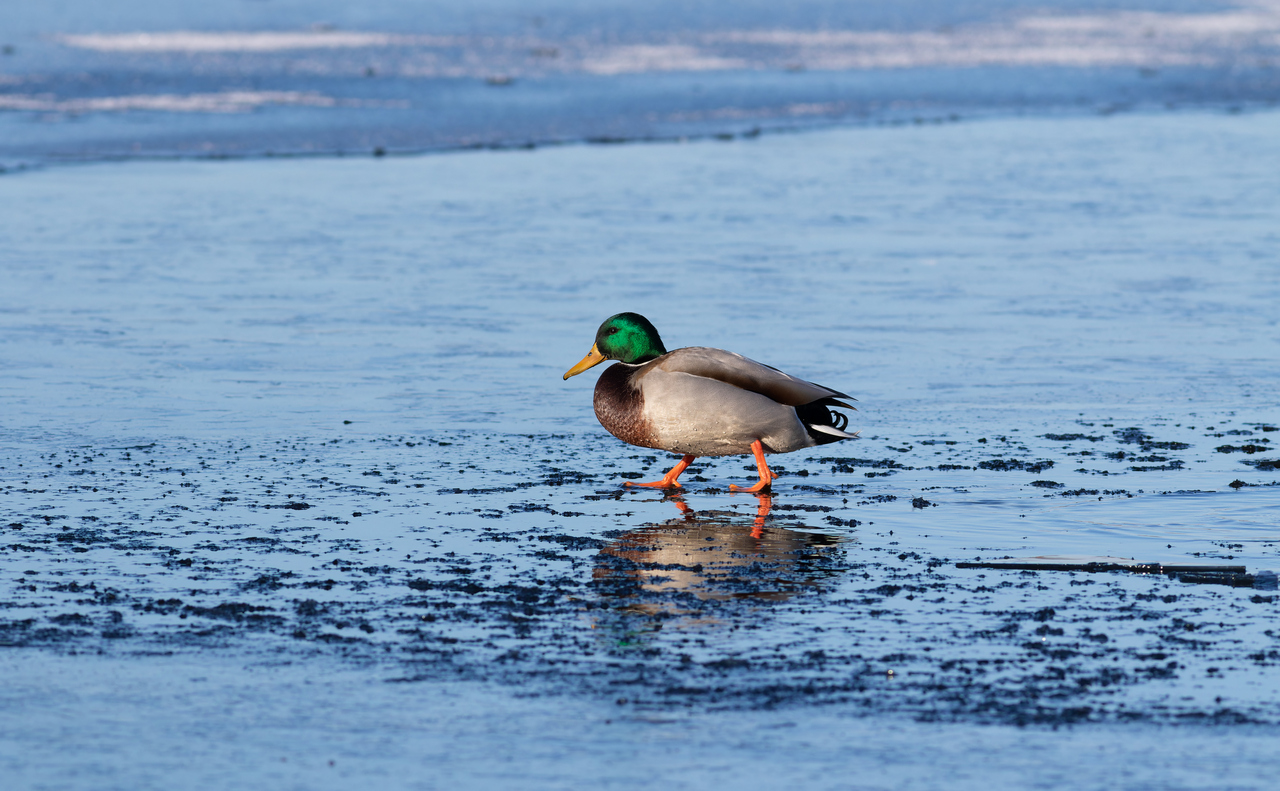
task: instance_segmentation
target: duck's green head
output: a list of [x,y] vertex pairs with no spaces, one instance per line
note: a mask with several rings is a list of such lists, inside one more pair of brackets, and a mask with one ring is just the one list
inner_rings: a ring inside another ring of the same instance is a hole
[[631,364],[643,363],[667,353],[656,329],[647,319],[637,313],[621,313],[607,319],[598,330],[593,348],[584,359],[564,374],[564,380],[607,360],[616,360]]

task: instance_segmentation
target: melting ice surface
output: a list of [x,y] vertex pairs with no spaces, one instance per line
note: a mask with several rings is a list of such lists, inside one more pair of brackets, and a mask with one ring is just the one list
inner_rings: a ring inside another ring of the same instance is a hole
[[[825,131],[741,141],[471,153],[419,158],[100,164],[5,176],[0,193],[4,232],[2,482],[4,692],[0,762],[25,786],[295,783],[336,788],[374,775],[401,787],[516,782],[556,786],[584,778],[699,785],[718,772],[748,787],[799,774],[818,786],[839,786],[855,766],[870,787],[1056,784],[1110,788],[1137,756],[1195,756],[1127,776],[1133,786],[1218,787],[1227,769],[1247,788],[1269,773],[1279,709],[1274,592],[1134,575],[956,569],[956,561],[1051,553],[1278,567],[1277,374],[1277,185],[1265,163],[1280,156],[1280,116],[1189,113]],[[856,395],[861,439],[775,459],[782,474],[770,503],[726,489],[753,476],[745,459],[711,460],[689,469],[682,498],[622,490],[621,480],[657,476],[672,460],[607,437],[590,414],[590,375],[562,382],[604,316],[627,308],[651,317],[669,345],[720,345]]]
[[1273,105],[1280,85],[1274,66],[1280,56],[1280,6],[1273,0],[1131,0],[1121,3],[1098,0],[856,3],[818,0],[716,3],[548,0],[433,3],[373,2],[136,2],[125,5],[72,0],[9,8],[0,35],[0,167],[126,157],[402,152],[457,148],[734,135],[844,123],[928,122],[1021,112],[1110,112],[1134,108]]
[[[0,673],[0,774],[18,787],[667,786],[1249,788],[1272,782],[1280,696],[1277,592],[1131,574],[959,569],[958,560],[1069,554],[1280,569],[1280,399],[1276,398],[1280,117],[1264,111],[1053,117],[1060,110],[1185,102],[1209,106],[1274,97],[1275,4],[1133,4],[746,4],[731,23],[702,6],[455,6],[235,4],[37,7],[13,17],[0,69],[0,158],[39,163],[141,154],[418,149],[602,137],[670,137],[670,142],[388,158],[100,163],[0,177]],[[655,479],[674,459],[619,444],[594,422],[590,374],[563,383],[604,317],[625,309],[651,317],[669,346],[718,345],[855,395],[862,439],[773,459],[782,475],[768,500],[726,491],[753,478],[748,459],[699,460],[679,497],[622,490],[621,480]],[[960,115],[1046,115],[681,143],[684,135],[796,126],[795,119],[940,119]]]

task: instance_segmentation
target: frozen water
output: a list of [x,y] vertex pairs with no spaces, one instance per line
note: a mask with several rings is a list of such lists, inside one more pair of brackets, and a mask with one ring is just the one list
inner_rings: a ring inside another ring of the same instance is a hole
[[[1186,115],[1110,119],[1039,119],[805,134],[720,144],[601,147],[383,160],[151,163],[70,168],[3,181],[6,252],[6,428],[17,431],[226,437],[229,427],[250,436],[331,430],[346,418],[370,434],[462,428],[508,431],[596,430],[586,379],[561,382],[559,375],[585,353],[600,319],[627,308],[653,317],[669,346],[722,346],[854,394],[864,402],[856,423],[866,436],[901,429],[973,435],[1076,431],[1062,420],[1216,424],[1215,415],[1240,408],[1239,420],[1272,420],[1275,339],[1277,190],[1264,164],[1277,157],[1276,115]],[[1029,424],[1008,426],[1011,409]]]
[[[744,786],[1259,788],[1273,772],[1278,683],[1274,593],[1139,575],[956,569],[956,560],[1045,553],[1278,567],[1276,459],[1277,193],[1278,115],[1188,113],[835,130],[740,141],[473,153],[416,158],[102,164],[7,175],[0,182],[4,254],[0,503],[3,546],[0,770],[19,787],[327,786],[705,785],[716,777]],[[621,479],[657,475],[670,460],[608,438],[590,415],[590,375],[562,382],[605,316],[627,308],[653,318],[669,345],[721,345],[856,395],[862,439],[775,459],[783,475],[770,502],[724,490],[753,477],[739,458],[694,465],[682,499],[621,490]]]
[[811,0],[784,3],[582,2],[556,0],[435,3],[367,2],[145,2],[114,4],[69,0],[10,8],[0,42],[0,166],[132,157],[399,152],[494,146],[751,134],[837,123],[893,123],[1021,113],[1093,113],[1139,108],[1272,106],[1277,96],[1280,8],[1274,0],[1215,2],[1211,0],[1099,0],[854,3]]
[[[777,786],[828,788],[1257,788],[1273,784],[1280,683],[1275,591],[1159,575],[957,568],[956,562],[1054,554],[1280,569],[1280,400],[1277,396],[1280,115],[1273,114],[1280,15],[1275,2],[960,2],[526,3],[67,3],[10,8],[0,48],[0,582],[0,775],[11,788]],[[699,460],[679,496],[623,490],[621,481],[656,478],[674,460],[609,438],[591,415],[591,374],[562,382],[604,317],[625,309],[648,315],[670,346],[719,345],[855,395],[862,439],[777,458],[772,498],[728,493],[755,475],[748,459]],[[319,159],[198,160],[300,153],[365,155]],[[426,158],[366,155],[485,147]],[[640,141],[654,145],[543,147],[547,143]]]

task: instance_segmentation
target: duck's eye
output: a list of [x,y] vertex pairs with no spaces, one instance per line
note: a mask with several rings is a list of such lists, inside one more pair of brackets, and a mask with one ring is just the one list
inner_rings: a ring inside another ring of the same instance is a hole
[[615,334],[620,330],[616,327],[613,327],[609,329],[608,334],[611,335]]

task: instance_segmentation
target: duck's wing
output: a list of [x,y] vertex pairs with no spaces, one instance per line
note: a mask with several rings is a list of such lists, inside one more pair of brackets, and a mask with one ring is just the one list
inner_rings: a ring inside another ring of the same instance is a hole
[[648,364],[660,371],[684,373],[724,382],[745,390],[763,395],[781,404],[794,407],[819,402],[828,405],[855,409],[835,399],[843,398],[853,400],[850,396],[826,387],[791,376],[779,370],[726,350],[704,347],[687,347],[670,352]]

